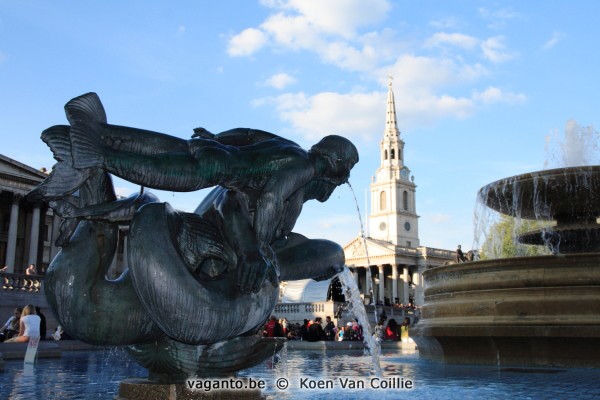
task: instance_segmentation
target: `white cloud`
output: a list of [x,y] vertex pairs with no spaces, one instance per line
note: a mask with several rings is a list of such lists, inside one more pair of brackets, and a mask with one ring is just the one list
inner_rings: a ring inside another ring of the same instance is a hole
[[433,35],[425,41],[425,47],[440,47],[450,45],[461,48],[466,49],[473,49],[479,43],[479,39],[472,36],[467,35],[458,33],[452,33],[438,32]]
[[526,95],[520,93],[504,92],[500,89],[496,87],[489,87],[481,92],[474,92],[473,99],[477,101],[485,104],[502,103],[507,103],[512,104],[523,103],[527,99]]
[[266,85],[280,90],[285,88],[291,85],[296,83],[296,78],[286,73],[279,73],[274,75],[267,79],[264,83]]
[[246,56],[254,53],[264,46],[267,41],[267,37],[263,31],[253,28],[249,28],[234,36],[230,40],[227,51],[230,56]]
[[429,24],[433,27],[437,29],[454,29],[461,25],[459,21],[456,17],[448,16],[450,17],[444,17],[436,20],[432,20]]
[[497,36],[488,39],[482,42],[481,47],[484,57],[488,59],[494,63],[499,63],[507,61],[514,58],[514,54],[506,50],[506,46],[504,44],[504,36]]
[[182,36],[186,31],[186,27],[182,25],[177,28],[176,36]]
[[353,71],[366,71],[371,70],[376,67],[380,57],[377,49],[371,46],[363,46],[360,50],[344,42],[328,43],[321,53],[321,56],[324,61],[337,65],[338,67]]
[[542,45],[543,50],[548,50],[554,47],[564,36],[561,32],[554,31],[550,39]]
[[278,13],[270,17],[261,25],[261,29],[279,46],[295,50],[302,49],[308,49],[320,46],[321,40],[316,30],[311,27],[309,22],[304,16],[289,16],[282,13]]
[[336,35],[348,38],[354,36],[357,28],[381,21],[387,14],[391,7],[388,0],[337,0],[317,1],[295,0],[281,0],[279,1],[262,1],[265,5],[285,13],[290,17],[303,20],[306,28],[329,34]]
[[404,54],[398,58],[394,64],[381,68],[375,72],[376,76],[384,77],[390,73],[394,78],[394,88],[397,93],[409,93],[413,96],[428,95],[435,93],[442,87],[475,82],[480,78],[489,74],[488,70],[480,64],[463,64],[448,58],[441,58]]
[[444,224],[452,221],[453,217],[451,215],[447,214],[432,214],[428,216],[432,223],[437,224]]
[[291,124],[294,130],[308,141],[313,141],[329,134],[337,134],[348,137],[367,139],[374,135],[379,136],[384,126],[374,132],[374,128],[381,124],[386,111],[381,107],[385,102],[385,93],[380,92],[349,94],[342,94],[331,92],[324,92],[311,96],[307,96],[303,93],[283,95],[273,99],[276,104],[281,119]]
[[[331,92],[324,92],[311,96],[301,93],[289,93],[276,97],[258,99],[253,102],[254,106],[274,105],[280,119],[291,125],[293,131],[309,142],[328,134],[338,134],[353,139],[368,141],[379,138],[384,128],[383,123],[385,116],[386,91],[379,92],[357,93],[344,94]],[[423,95],[417,97],[399,96],[395,90],[397,111],[400,130],[409,129],[415,126],[425,126],[430,125],[442,118],[466,118],[474,112],[475,105],[471,99],[448,96]]]
[[520,14],[516,12],[509,8],[507,9],[502,9],[492,10],[485,8],[479,8],[478,10],[481,17],[486,20],[490,21],[488,27],[495,29],[500,29],[506,26],[507,22],[520,16]]
[[[354,70],[360,70],[365,61],[373,58],[376,51],[371,47],[365,44],[358,48],[346,42],[351,39],[361,41],[361,36],[357,36],[358,29],[383,20],[391,7],[388,0],[339,0],[317,1],[293,0],[269,0],[261,2],[275,11],[258,28],[249,28],[231,38],[228,53],[233,56],[247,56],[257,51],[266,44],[293,50],[310,50],[319,54],[323,60]],[[362,36],[368,38],[369,32]]]

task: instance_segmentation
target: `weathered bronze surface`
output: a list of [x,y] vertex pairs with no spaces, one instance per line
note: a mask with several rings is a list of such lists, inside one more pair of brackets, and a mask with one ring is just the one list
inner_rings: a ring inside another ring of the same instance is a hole
[[[33,199],[46,201],[63,218],[58,245],[63,246],[46,273],[46,293],[49,304],[65,331],[75,338],[93,344],[126,345],[130,354],[150,371],[150,379],[162,382],[180,382],[189,376],[224,376],[254,365],[271,356],[283,346],[284,342],[255,336],[275,307],[280,279],[326,279],[340,271],[345,262],[342,248],[332,241],[309,239],[292,231],[304,203],[312,199],[326,201],[337,186],[347,182],[351,169],[358,160],[357,150],[351,142],[341,136],[327,136],[307,151],[291,141],[265,131],[240,128],[214,135],[199,127],[189,141],[152,131],[108,124],[105,111],[97,95],[89,92],[68,102],[64,108],[70,125],[53,126],[42,133],[42,138],[52,150],[57,163],[49,177],[28,195]],[[175,191],[190,191],[216,186],[193,213],[179,212],[144,190],[126,199],[116,199],[110,173],[145,187]],[[128,224],[127,270],[116,280],[107,280],[106,274],[116,252],[118,227]]]

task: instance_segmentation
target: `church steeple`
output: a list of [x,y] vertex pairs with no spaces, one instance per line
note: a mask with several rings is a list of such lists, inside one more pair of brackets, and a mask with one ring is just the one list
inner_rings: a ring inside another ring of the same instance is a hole
[[404,141],[400,139],[400,132],[397,125],[396,109],[391,77],[389,77],[386,112],[386,120],[383,137],[380,143],[381,165],[377,170],[370,186],[371,194],[371,212],[368,218],[369,233],[371,238],[389,242],[395,245],[411,248],[419,247],[418,224],[418,216],[416,212],[416,186],[408,168],[404,164]]
[[395,100],[392,85],[392,76],[389,77],[387,100],[386,119],[383,139],[380,144],[381,152],[381,165],[379,170],[385,169],[390,177],[394,176],[399,177],[400,171],[403,167],[404,153],[403,155],[404,143],[400,138],[400,132],[397,126]]
[[392,77],[388,76],[389,80],[388,87],[387,103],[386,120],[384,138],[399,138],[400,132],[397,127],[396,111],[394,95],[392,88]]

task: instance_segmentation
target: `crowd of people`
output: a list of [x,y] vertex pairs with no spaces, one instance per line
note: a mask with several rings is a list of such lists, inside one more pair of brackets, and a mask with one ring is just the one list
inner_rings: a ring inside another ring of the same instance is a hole
[[[332,320],[330,316],[327,316],[324,323],[321,317],[316,317],[314,320],[310,319],[304,319],[303,324],[297,323],[291,323],[285,318],[279,320],[273,315],[264,327],[262,334],[266,337],[285,337],[289,340],[299,340],[312,342],[323,341],[362,341],[364,338],[364,331],[357,319],[338,327]],[[382,316],[375,328],[374,336],[379,340],[394,341],[413,341],[409,337],[410,318],[404,318],[402,324],[398,324],[393,318],[388,320],[386,327],[384,324],[387,318]]]

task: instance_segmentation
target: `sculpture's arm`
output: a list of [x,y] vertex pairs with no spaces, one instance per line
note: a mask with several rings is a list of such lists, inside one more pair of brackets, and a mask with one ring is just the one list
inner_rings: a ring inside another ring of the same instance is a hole
[[283,206],[284,208],[281,218],[273,239],[276,240],[287,237],[291,233],[302,210],[305,201],[304,186],[292,194],[285,202]]
[[284,202],[289,199],[292,194],[307,184],[314,176],[314,169],[311,164],[303,160],[298,159],[294,162],[290,162],[273,176],[267,182],[258,200],[254,220],[254,225],[259,243],[263,246],[269,246],[275,238],[277,228],[280,224],[284,210]]
[[262,251],[253,228],[248,208],[248,204],[243,193],[228,190],[225,191],[217,208],[223,220],[223,228],[225,232],[225,236],[236,250],[237,260],[237,281],[241,290],[247,292],[251,291],[258,292],[266,277],[273,279],[277,277],[275,259],[270,257]]
[[248,128],[236,128],[216,134],[212,134],[203,128],[195,128],[193,138],[197,137],[207,139],[212,139],[217,141],[222,144],[236,146],[240,146],[249,145],[272,139],[277,139],[283,142],[297,146],[296,143],[281,137],[273,133],[261,130]]
[[2,328],[0,328],[0,332],[2,332],[6,329],[7,329],[11,326],[12,322],[15,317],[10,317]]
[[110,222],[129,222],[142,205],[152,202],[158,202],[159,200],[156,196],[150,193],[145,193],[141,194],[136,194],[124,199],[111,202],[95,204],[83,207],[77,207],[65,200],[51,201],[50,206],[56,211],[58,215],[64,218],[78,218]]

